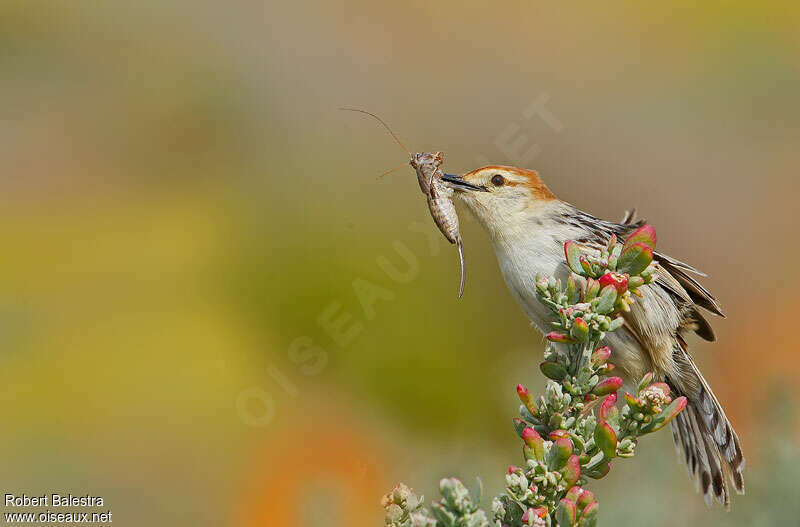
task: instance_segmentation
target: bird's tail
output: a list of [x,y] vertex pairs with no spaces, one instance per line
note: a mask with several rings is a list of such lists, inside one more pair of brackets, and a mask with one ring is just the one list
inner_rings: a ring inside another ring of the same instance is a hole
[[[739,494],[744,494],[743,472],[745,464],[739,439],[722,407],[693,361],[682,349],[685,358],[684,363],[688,366],[686,374],[694,377],[691,383],[698,389],[686,390],[677,389],[679,395],[687,395],[688,405],[671,423],[673,437],[679,457],[684,461],[697,489],[703,493],[706,504],[710,506],[714,497],[729,510],[730,504],[730,486]],[[680,393],[691,390],[692,394]]]

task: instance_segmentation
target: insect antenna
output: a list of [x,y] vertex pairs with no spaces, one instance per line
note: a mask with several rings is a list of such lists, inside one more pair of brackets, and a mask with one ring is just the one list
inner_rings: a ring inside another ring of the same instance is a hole
[[383,173],[375,179],[380,179],[404,167],[408,166],[408,163],[403,163]]
[[411,157],[411,153],[404,145],[399,139],[386,122],[382,119],[376,115],[372,113],[358,108],[342,107],[340,110],[357,112],[369,115],[379,121],[387,130],[398,144],[405,150],[407,154]]

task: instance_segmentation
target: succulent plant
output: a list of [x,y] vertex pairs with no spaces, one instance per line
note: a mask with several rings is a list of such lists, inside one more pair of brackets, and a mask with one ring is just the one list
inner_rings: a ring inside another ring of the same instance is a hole
[[593,494],[583,488],[589,480],[605,477],[610,471],[612,459],[633,457],[640,437],[658,431],[686,407],[686,397],[672,399],[669,387],[649,373],[638,383],[635,395],[625,392],[620,407],[618,393],[624,383],[620,377],[608,375],[614,369],[612,349],[601,344],[607,333],[618,330],[624,322],[622,316],[641,294],[638,289],[653,281],[653,257],[656,240],[655,230],[646,224],[633,232],[623,245],[612,235],[606,247],[593,253],[584,253],[577,242],[567,241],[564,247],[565,259],[572,273],[565,284],[551,277],[538,276],[536,282],[537,299],[553,313],[553,330],[545,336],[548,342],[540,369],[548,380],[543,394],[536,398],[525,385],[517,384],[516,389],[521,405],[513,427],[522,440],[523,466],[509,466],[505,492],[492,500],[492,521],[478,506],[480,491],[473,495],[456,479],[444,479],[439,486],[444,499],[432,505],[432,515],[421,509],[421,501],[401,485],[383,501],[387,511],[386,524],[395,527],[423,526],[428,527],[524,527],[593,527],[597,522],[599,506]]

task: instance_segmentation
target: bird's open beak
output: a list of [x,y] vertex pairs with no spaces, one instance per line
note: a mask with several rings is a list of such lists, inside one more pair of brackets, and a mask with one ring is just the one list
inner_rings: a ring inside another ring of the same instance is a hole
[[456,190],[466,191],[467,190],[486,192],[488,191],[485,187],[481,186],[474,185],[464,180],[462,176],[455,175],[449,174],[444,174],[441,179],[448,183],[450,187]]

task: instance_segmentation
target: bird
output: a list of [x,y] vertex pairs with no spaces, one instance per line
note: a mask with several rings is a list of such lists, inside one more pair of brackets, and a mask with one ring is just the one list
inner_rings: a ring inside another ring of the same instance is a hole
[[[731,489],[744,494],[743,472],[745,463],[739,438],[720,403],[689,353],[687,338],[691,332],[708,341],[715,341],[714,333],[703,312],[725,317],[715,297],[694,277],[707,276],[693,267],[663,253],[654,252],[656,280],[640,290],[642,295],[624,316],[624,325],[617,331],[606,335],[604,343],[613,349],[614,363],[628,380],[637,380],[650,371],[669,385],[672,391],[687,398],[687,407],[670,423],[676,449],[708,506],[714,498],[729,510]],[[446,174],[442,177],[454,190],[455,199],[464,204],[488,234],[494,249],[502,275],[509,290],[533,324],[544,334],[552,330],[551,312],[536,297],[536,279],[538,274],[566,280],[571,274],[564,257],[564,243],[571,239],[587,250],[603,248],[613,235],[622,240],[645,222],[636,220],[635,213],[627,213],[621,222],[606,221],[580,210],[555,196],[534,170],[491,164],[460,175]]]

